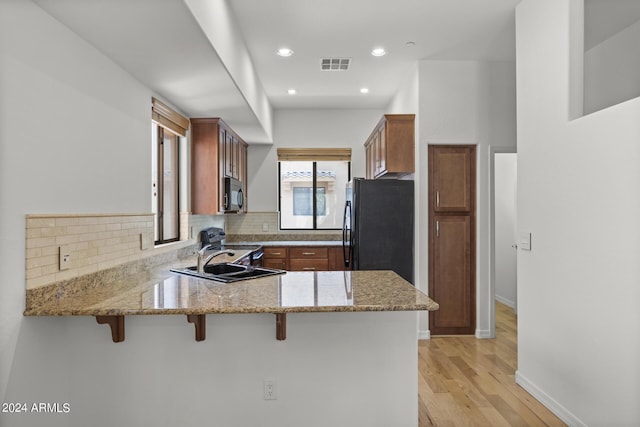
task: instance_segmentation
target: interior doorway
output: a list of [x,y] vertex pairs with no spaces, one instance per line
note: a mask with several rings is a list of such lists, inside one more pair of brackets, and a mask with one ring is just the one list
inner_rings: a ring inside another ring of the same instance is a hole
[[490,194],[490,296],[490,321],[491,337],[495,337],[495,305],[496,301],[504,304],[517,312],[517,216],[516,212],[517,194],[517,155],[514,147],[491,147],[490,152],[491,171]]

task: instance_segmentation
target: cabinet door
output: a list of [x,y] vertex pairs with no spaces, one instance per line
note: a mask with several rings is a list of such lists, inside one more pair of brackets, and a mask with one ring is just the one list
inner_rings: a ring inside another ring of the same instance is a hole
[[462,146],[458,147],[452,146],[441,147],[431,145],[429,149],[429,153],[431,196],[430,203],[434,212],[472,212],[474,203],[473,197],[475,182],[475,147],[469,146]]
[[248,188],[247,165],[247,151],[248,147],[247,144],[240,140],[239,146],[238,157],[239,155],[238,164],[238,172],[239,180],[243,183],[244,197],[244,205],[242,211],[247,213],[248,209]]
[[435,335],[448,334],[473,334],[475,330],[475,293],[471,286],[475,281],[473,251],[470,250],[472,244],[473,224],[469,215],[436,215],[430,235],[430,253],[431,261],[429,291],[430,297],[440,305],[440,309],[430,313],[429,325],[431,333]]
[[366,159],[366,173],[365,175],[366,179],[373,179],[374,162],[375,162],[373,154],[372,144],[369,144],[365,146]]
[[239,179],[239,141],[237,137],[233,136],[232,140],[231,155],[231,176],[235,179]]
[[224,172],[225,176],[229,177],[233,176],[232,166],[233,156],[233,136],[230,132],[226,132],[225,144],[224,167]]
[[191,209],[194,214],[205,214],[209,215],[219,213],[219,208],[220,189],[218,175],[219,150],[218,141],[219,129],[217,120],[207,119],[191,119],[191,126],[192,153],[191,160]]
[[343,247],[341,246],[333,246],[328,248],[329,266],[329,271],[344,271],[345,269]]
[[378,142],[379,146],[378,155],[379,157],[378,162],[379,160],[378,174],[381,174],[387,171],[387,148],[386,131],[386,127],[384,123],[383,123],[378,130]]

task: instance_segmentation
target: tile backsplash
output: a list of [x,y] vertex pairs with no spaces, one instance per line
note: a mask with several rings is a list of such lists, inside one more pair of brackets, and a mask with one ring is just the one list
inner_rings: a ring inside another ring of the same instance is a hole
[[[42,214],[26,215],[26,246],[25,263],[26,289],[33,289],[140,260],[165,251],[173,250],[198,241],[200,230],[213,226],[225,229],[228,241],[297,240],[335,240],[341,237],[340,231],[278,230],[278,212],[253,212],[240,215],[193,215],[181,212],[180,244],[154,246],[154,232],[153,213],[129,214]],[[61,255],[68,255],[66,263],[61,267]]]
[[250,212],[240,215],[225,215],[226,227],[227,241],[231,242],[236,241],[250,241],[254,240],[258,241],[277,240],[340,240],[342,235],[342,230],[280,230],[278,212]]
[[[154,246],[153,214],[75,214],[67,215],[26,215],[26,288],[30,289],[105,269],[149,256]],[[66,264],[61,268],[61,256],[68,255]]]

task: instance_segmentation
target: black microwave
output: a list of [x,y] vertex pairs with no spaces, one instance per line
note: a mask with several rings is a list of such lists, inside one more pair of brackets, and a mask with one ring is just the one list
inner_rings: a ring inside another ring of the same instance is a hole
[[243,186],[242,182],[238,180],[233,178],[225,177],[224,182],[224,196],[223,200],[224,206],[224,212],[237,212],[242,210],[244,205],[244,197]]

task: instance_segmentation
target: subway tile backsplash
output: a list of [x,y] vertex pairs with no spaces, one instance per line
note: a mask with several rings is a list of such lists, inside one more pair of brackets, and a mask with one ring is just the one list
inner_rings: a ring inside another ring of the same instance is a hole
[[[153,251],[153,214],[77,214],[65,215],[26,215],[26,289],[38,287],[105,269],[149,256]],[[66,265],[60,270],[60,251],[69,256]]]

